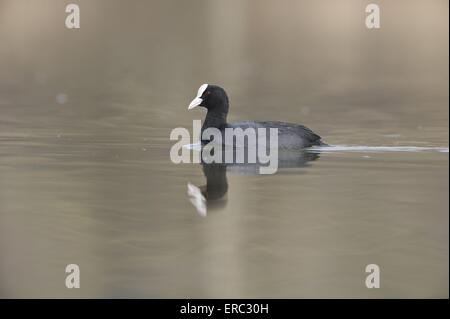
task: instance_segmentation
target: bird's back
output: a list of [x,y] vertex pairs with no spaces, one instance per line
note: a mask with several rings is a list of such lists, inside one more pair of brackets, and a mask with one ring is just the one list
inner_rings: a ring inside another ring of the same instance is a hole
[[228,123],[224,128],[232,128],[234,129],[239,128],[243,130],[250,128],[255,129],[256,134],[258,134],[258,129],[262,128],[267,129],[265,133],[268,141],[269,141],[270,128],[276,128],[278,131],[278,147],[292,149],[309,147],[319,145],[324,145],[321,141],[321,137],[305,126],[298,124],[276,121],[244,121],[240,122]]

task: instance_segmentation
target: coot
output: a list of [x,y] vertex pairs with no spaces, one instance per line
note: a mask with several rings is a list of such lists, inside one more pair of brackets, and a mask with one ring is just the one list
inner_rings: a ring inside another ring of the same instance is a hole
[[[207,108],[207,114],[201,130],[202,134],[207,128],[216,128],[223,132],[227,128],[240,128],[244,130],[248,128],[252,128],[256,129],[263,128],[278,128],[278,147],[285,149],[297,149],[315,146],[326,145],[321,141],[321,137],[305,126],[298,124],[275,121],[245,121],[241,122],[227,123],[227,116],[229,109],[229,99],[224,89],[216,85],[202,84],[198,90],[197,96],[193,99],[188,108],[189,110],[199,106]],[[210,141],[202,139],[202,144],[207,143]]]

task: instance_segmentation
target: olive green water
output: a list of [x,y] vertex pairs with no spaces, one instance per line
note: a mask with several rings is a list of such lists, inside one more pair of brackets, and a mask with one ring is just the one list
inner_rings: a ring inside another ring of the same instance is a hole
[[[217,298],[225,297],[272,298],[380,298],[448,297],[448,190],[448,1],[383,1],[381,30],[367,30],[364,23],[366,1],[130,1],[77,1],[81,10],[81,29],[66,30],[64,4],[60,1],[0,1],[0,298],[56,297]],[[169,158],[171,129],[184,126],[192,132],[192,120],[205,117],[201,110],[186,111],[201,83],[218,83],[228,91],[231,103],[229,120],[283,120],[305,124],[321,135],[326,143],[343,146],[332,151],[306,156],[289,168],[281,168],[276,175],[257,175],[238,167],[203,169],[200,164],[174,164]],[[188,197],[188,184],[202,186],[207,182],[217,198],[207,202],[207,216],[201,216]],[[376,263],[381,269],[381,289],[365,288],[365,266]],[[81,289],[65,288],[65,266],[77,263],[81,272]]]

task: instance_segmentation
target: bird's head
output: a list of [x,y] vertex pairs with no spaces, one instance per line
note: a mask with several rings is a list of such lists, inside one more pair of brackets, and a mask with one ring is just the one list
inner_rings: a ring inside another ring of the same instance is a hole
[[191,102],[188,108],[189,110],[199,106],[205,107],[209,111],[213,111],[223,113],[228,113],[228,97],[224,89],[216,85],[202,84],[198,90],[197,95]]

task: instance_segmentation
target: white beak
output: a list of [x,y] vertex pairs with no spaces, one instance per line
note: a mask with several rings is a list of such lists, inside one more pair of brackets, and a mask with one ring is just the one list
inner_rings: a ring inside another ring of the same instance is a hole
[[188,110],[192,109],[200,105],[203,101],[203,100],[201,97],[206,89],[207,89],[208,85],[209,84],[202,84],[198,90],[196,98],[193,99],[189,105]]
[[197,97],[193,99],[189,105],[188,110],[192,109],[200,105],[203,101],[204,100],[199,97]]

